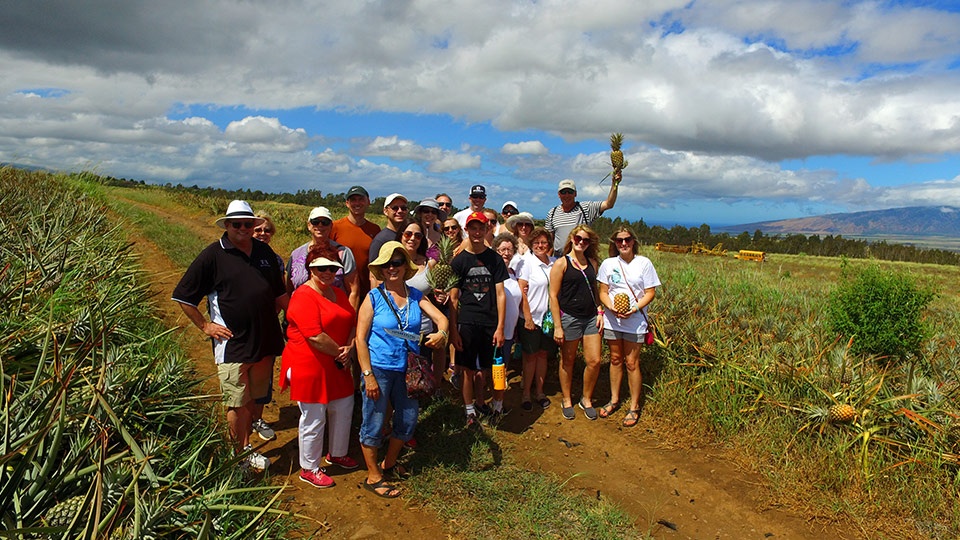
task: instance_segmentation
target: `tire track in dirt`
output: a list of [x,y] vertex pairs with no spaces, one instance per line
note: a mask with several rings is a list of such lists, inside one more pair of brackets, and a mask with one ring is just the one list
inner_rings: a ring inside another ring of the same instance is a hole
[[[555,364],[550,365],[546,389],[554,405],[545,411],[523,412],[520,407],[519,373],[512,373],[506,405],[513,410],[500,426],[498,435],[506,449],[530,469],[549,472],[566,481],[566,486],[592,497],[603,497],[618,504],[634,517],[639,533],[656,538],[701,539],[751,539],[860,538],[869,536],[851,525],[839,524],[824,516],[803,516],[797,511],[775,505],[762,477],[739,469],[719,448],[690,445],[684,448],[667,447],[661,434],[670,432],[670,427],[645,414],[638,427],[628,430],[618,427],[623,410],[609,419],[590,422],[580,415],[572,422],[560,418],[560,396]],[[277,430],[278,440],[267,442],[260,451],[272,459],[272,482],[291,485],[284,497],[287,508],[317,519],[321,526],[305,522],[305,534],[335,538],[452,537],[432,512],[403,504],[403,498],[392,501],[376,499],[358,488],[365,476],[363,468],[345,473],[332,466],[328,470],[338,483],[334,489],[318,490],[298,481],[297,436],[298,407],[286,394],[274,393],[275,402],[266,407],[264,417]],[[183,341],[201,376],[208,376],[207,387],[218,390],[209,343],[188,321],[169,296],[183,271],[146,239],[133,232],[131,238],[155,290],[158,306],[169,325],[183,328]],[[121,197],[123,201],[192,230],[199,238],[215,240],[223,231],[185,212],[181,215]],[[595,395],[607,396],[605,367]],[[356,436],[352,436],[350,456],[360,457]]]

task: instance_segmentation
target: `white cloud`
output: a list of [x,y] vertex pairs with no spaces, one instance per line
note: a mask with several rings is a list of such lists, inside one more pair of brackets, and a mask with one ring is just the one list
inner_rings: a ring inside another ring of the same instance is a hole
[[537,155],[544,155],[550,152],[543,143],[539,141],[525,141],[517,143],[505,143],[501,149],[502,153],[510,155],[522,155],[526,154]]

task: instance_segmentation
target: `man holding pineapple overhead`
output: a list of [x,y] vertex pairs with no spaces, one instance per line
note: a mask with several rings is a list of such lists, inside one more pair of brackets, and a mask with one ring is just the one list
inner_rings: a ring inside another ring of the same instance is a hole
[[462,394],[465,406],[468,427],[476,426],[480,414],[484,414],[490,423],[495,424],[503,414],[503,390],[493,390],[492,408],[488,408],[483,397],[485,373],[491,370],[496,347],[503,347],[506,300],[504,282],[508,277],[507,269],[502,257],[485,244],[484,239],[487,232],[489,219],[481,212],[472,212],[466,219],[466,227],[469,243],[464,250],[454,257],[451,266],[456,282],[450,293],[450,326],[451,342],[460,353],[456,354],[455,363],[463,372]]
[[580,202],[576,200],[577,190],[575,182],[569,179],[565,179],[560,182],[558,188],[558,195],[562,203],[550,210],[545,221],[545,228],[554,235],[554,247],[555,255],[559,256],[568,238],[570,232],[579,224],[591,225],[595,219],[614,206],[617,198],[619,184],[622,179],[622,169],[626,168],[628,163],[624,158],[621,149],[624,137],[621,133],[613,133],[610,138],[612,174],[612,184],[606,200],[600,201]]

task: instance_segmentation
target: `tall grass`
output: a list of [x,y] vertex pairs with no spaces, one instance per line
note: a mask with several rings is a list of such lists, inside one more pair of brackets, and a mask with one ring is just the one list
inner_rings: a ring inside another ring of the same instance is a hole
[[46,174],[0,168],[0,226],[10,234],[0,246],[0,490],[0,537],[25,538],[41,533],[61,538],[211,538],[282,537],[289,526],[274,502],[281,488],[253,485],[240,469],[210,410],[214,397],[198,395],[198,382],[170,334],[151,312],[148,291],[120,227],[108,221],[103,203],[77,190],[71,181]]

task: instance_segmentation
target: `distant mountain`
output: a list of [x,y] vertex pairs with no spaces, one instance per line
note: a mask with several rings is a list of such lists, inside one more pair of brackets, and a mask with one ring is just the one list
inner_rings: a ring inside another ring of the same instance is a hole
[[862,236],[878,236],[887,235],[960,237],[960,208],[945,206],[935,207],[910,207],[850,213],[842,213],[802,218],[760,222],[731,226],[719,227],[715,230],[733,233],[752,232],[758,229],[765,234],[786,234]]

